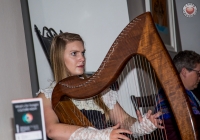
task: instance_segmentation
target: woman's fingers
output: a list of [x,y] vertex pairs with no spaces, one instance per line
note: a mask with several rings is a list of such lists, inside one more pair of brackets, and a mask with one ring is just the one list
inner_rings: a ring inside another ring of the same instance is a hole
[[131,140],[129,138],[122,134],[124,133],[128,134],[132,134],[132,132],[128,130],[124,129],[119,129],[120,127],[120,123],[119,123],[112,127],[113,129],[110,135],[110,140],[116,140],[120,139],[125,140]]
[[113,129],[110,135],[110,140],[116,140],[120,139],[125,140],[130,140],[127,136],[123,135],[124,133],[128,134],[132,134],[132,132],[128,130],[124,129],[115,129],[114,131]]
[[157,119],[158,124],[162,124],[164,122],[160,119]]
[[116,132],[117,133],[123,133],[132,134],[132,132],[128,130],[124,129],[119,129],[115,130]]
[[[123,140],[130,140],[128,137],[122,134],[117,134],[116,136],[116,140],[120,140],[118,139]],[[111,138],[111,140],[112,140],[112,139]]]
[[152,114],[152,111],[150,110],[149,109],[146,115],[147,120]]
[[158,128],[163,129],[165,127],[161,125],[163,122],[161,119],[156,119],[156,125],[154,125]]
[[161,125],[157,125],[157,128],[162,129],[166,128],[165,127]]
[[[154,114],[153,115],[151,110],[148,110],[147,114],[146,112],[146,118],[150,120],[157,128],[159,128],[163,129],[165,127],[161,125],[163,123],[162,120],[158,119],[162,114],[162,112],[158,112]],[[140,120],[139,120],[140,122],[142,121]],[[140,114],[141,116],[141,113]],[[142,116],[141,117],[142,119]]]
[[160,112],[155,113],[154,116],[156,118],[160,117],[162,114],[162,112],[158,111]]
[[111,128],[115,129],[118,129],[120,126],[119,122],[118,124],[117,124]]
[[120,127],[120,123],[117,123],[116,125],[112,127],[113,129],[113,131],[114,129],[116,133],[123,133],[132,134],[132,132],[126,129],[119,129]]
[[[158,117],[157,116],[158,114],[154,114],[154,115],[152,115],[149,117],[149,119],[157,128],[163,129],[164,128],[164,126],[162,126],[163,121],[161,119],[157,119]],[[155,115],[155,116],[154,116]]]
[[140,123],[142,120],[142,116],[140,110],[137,110],[136,113],[137,113],[137,117]]
[[[150,120],[157,128],[159,128],[163,129],[165,127],[160,124],[164,123],[159,119],[158,119],[162,114],[162,112],[158,112],[154,114],[153,115],[151,110],[148,110],[147,114],[146,112],[146,118]],[[137,110],[137,115],[139,122],[142,122],[142,118],[143,118],[139,110]]]

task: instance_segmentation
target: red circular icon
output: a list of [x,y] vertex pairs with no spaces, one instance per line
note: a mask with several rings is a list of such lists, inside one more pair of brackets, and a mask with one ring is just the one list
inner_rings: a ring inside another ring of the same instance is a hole
[[194,17],[192,16],[196,15],[197,11],[197,7],[192,3],[188,3],[184,5],[186,6],[183,7],[183,14],[187,17]]

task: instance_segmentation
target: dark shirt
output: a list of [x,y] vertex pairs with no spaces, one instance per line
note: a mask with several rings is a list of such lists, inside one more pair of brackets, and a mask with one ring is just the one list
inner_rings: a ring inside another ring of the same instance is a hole
[[102,114],[101,111],[93,110],[88,110],[82,109],[84,110],[80,110],[85,116],[92,124],[95,128],[100,129],[104,129],[108,127],[112,127],[113,125],[110,123],[106,121],[105,114]]
[[[155,109],[155,112],[160,111],[162,111],[163,115],[159,118],[164,120],[164,123],[166,131],[167,138],[171,140],[181,140],[180,134],[179,133],[178,128],[176,124],[175,119],[173,115],[172,111],[165,95],[163,89],[161,89],[158,94],[157,103],[157,105]],[[192,110],[195,115],[195,117],[200,117],[200,110],[199,106],[194,97],[192,92],[188,90],[186,90],[187,96],[188,94],[189,99],[192,109]]]

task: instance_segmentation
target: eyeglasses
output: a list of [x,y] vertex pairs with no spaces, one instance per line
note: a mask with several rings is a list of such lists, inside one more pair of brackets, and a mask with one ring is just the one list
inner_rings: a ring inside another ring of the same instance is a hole
[[195,71],[198,77],[200,77],[200,70],[198,71],[199,70],[195,70],[191,68],[185,68],[188,69],[190,71]]

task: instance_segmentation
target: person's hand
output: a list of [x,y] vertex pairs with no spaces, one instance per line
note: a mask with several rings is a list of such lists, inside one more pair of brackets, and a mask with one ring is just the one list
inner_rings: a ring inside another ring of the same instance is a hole
[[119,129],[120,125],[119,123],[111,128],[113,128],[113,129],[111,133],[110,134],[110,140],[120,140],[118,139],[127,140],[131,140],[129,138],[122,134],[123,133],[132,134],[132,132],[128,130],[124,129]]
[[[162,124],[162,120],[158,119],[159,116],[163,114],[160,112],[158,112],[152,115],[152,111],[150,109],[146,114],[146,118],[150,120],[157,128],[163,129],[165,127],[160,124]],[[142,118],[143,118],[139,110],[137,110],[137,115],[139,122],[142,122]]]

